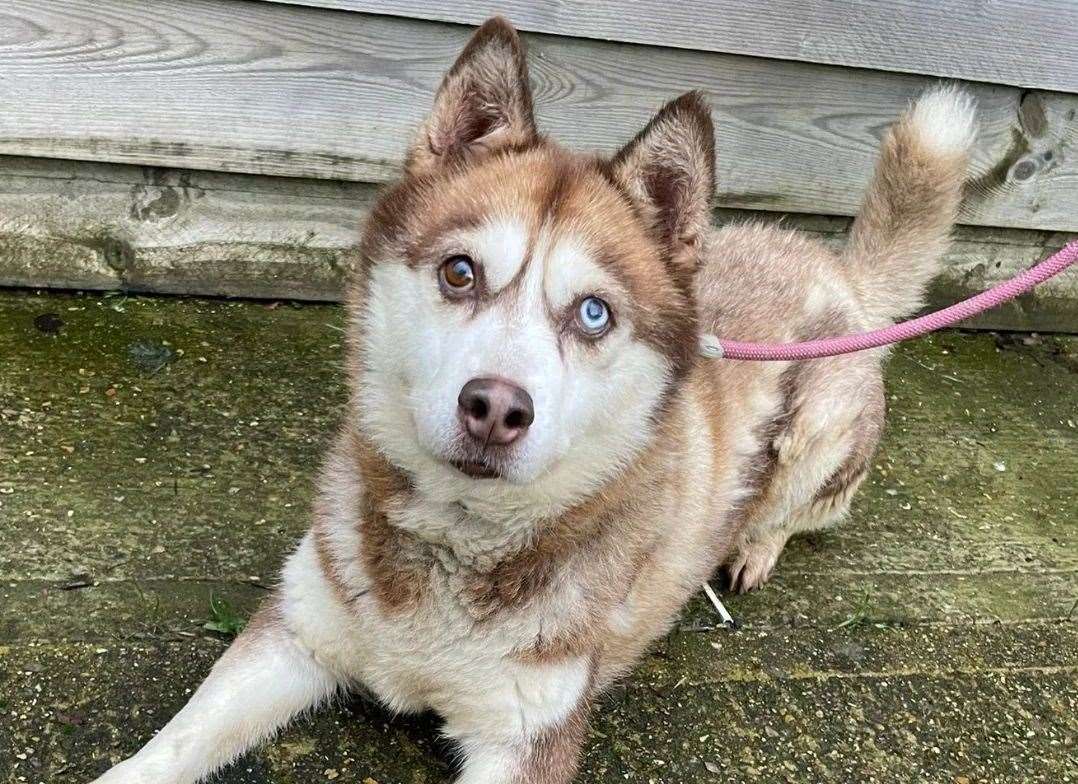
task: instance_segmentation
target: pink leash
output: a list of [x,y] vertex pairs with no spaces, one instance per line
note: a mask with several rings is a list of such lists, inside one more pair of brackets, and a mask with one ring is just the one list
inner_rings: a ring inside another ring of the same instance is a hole
[[795,361],[835,356],[883,346],[914,338],[947,327],[1013,299],[1065,270],[1078,260],[1078,239],[1070,243],[1051,256],[1013,278],[976,295],[941,310],[882,329],[859,334],[794,343],[778,344],[764,344],[727,340],[708,335],[701,336],[699,352],[706,357],[740,360],[771,361]]

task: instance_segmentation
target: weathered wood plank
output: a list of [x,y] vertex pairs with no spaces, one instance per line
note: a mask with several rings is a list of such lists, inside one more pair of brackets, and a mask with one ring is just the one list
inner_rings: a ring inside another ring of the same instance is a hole
[[1078,93],[1078,4],[1070,0],[1017,0],[989,5],[961,0],[873,0],[758,0],[749,4],[735,0],[684,0],[675,4],[658,0],[478,0],[466,3],[439,0],[269,0],[275,2],[477,25],[496,13],[509,17],[520,29],[542,33],[940,76]]
[[26,158],[0,158],[0,285],[27,285],[307,299],[334,299],[340,295],[342,276],[354,264],[359,226],[377,187],[368,184],[277,178]]
[[[395,175],[411,131],[426,109],[442,73],[458,52],[469,31],[451,25],[265,3],[220,3],[209,0],[175,0],[168,4],[134,4],[118,0],[9,0],[0,16],[0,153],[334,179],[383,181]],[[541,123],[556,137],[574,145],[610,151],[638,130],[663,101],[687,89],[703,89],[713,99],[720,143],[720,204],[729,207],[852,215],[871,169],[880,132],[927,82],[922,78],[762,59],[540,36],[533,38],[532,72]],[[974,84],[985,128],[976,153],[981,178],[964,220],[973,224],[1078,231],[1078,156],[1063,154],[1078,128],[1078,97]]]
[[[376,185],[226,174],[29,158],[0,158],[0,285],[38,286],[321,300],[339,300],[345,277],[356,261],[359,224],[375,195]],[[946,270],[933,290],[933,304],[945,304],[1003,280],[1066,242],[1068,235],[1033,231],[960,227]],[[1078,331],[1078,274],[1068,273],[1042,286],[1033,294],[976,320],[975,327],[1056,331]],[[720,223],[749,219],[781,220],[838,245],[850,223],[844,218],[721,210],[715,215]]]

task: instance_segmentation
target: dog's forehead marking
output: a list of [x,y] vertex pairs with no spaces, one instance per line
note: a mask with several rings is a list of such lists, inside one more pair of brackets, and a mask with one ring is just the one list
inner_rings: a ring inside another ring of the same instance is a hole
[[575,233],[560,232],[551,237],[547,245],[548,250],[542,257],[544,294],[549,305],[556,310],[569,306],[577,297],[610,289],[615,284],[612,278],[597,262],[594,254],[582,237]]
[[518,274],[525,263],[529,254],[530,233],[526,222],[522,217],[508,215],[493,217],[483,222],[478,228],[472,238],[478,260],[483,266],[487,286],[491,292],[497,292],[509,285]]
[[580,232],[553,225],[548,221],[537,223],[522,216],[500,215],[482,222],[470,237],[469,242],[483,267],[488,289],[493,294],[517,294],[528,300],[541,300],[549,312],[556,312],[570,305],[578,297],[594,291],[607,290],[616,285],[611,275],[598,264],[594,253]]

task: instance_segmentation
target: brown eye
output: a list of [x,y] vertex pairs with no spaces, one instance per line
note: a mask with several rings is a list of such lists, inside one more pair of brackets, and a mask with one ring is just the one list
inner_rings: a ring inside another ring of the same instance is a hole
[[473,260],[465,255],[456,255],[448,258],[442,265],[440,269],[440,275],[443,285],[454,293],[463,293],[471,290],[475,285],[475,268]]

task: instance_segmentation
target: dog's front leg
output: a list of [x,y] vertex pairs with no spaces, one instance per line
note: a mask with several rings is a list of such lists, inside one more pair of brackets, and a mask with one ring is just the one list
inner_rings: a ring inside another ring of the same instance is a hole
[[293,638],[273,604],[260,611],[218,662],[184,708],[133,757],[117,765],[96,780],[95,784],[192,784],[228,762],[287,723],[294,715],[324,700],[336,690],[339,681]]
[[455,784],[571,784],[578,770],[580,750],[586,734],[587,722],[586,711],[582,710],[579,716],[574,715],[562,723],[551,726],[532,736],[523,735],[511,744],[506,744],[503,739],[493,740],[487,745],[475,744],[465,752],[464,770]]
[[497,682],[492,681],[473,699],[468,699],[455,711],[447,713],[446,732],[461,744],[464,758],[463,770],[456,784],[569,784],[577,773],[580,750],[586,735],[593,677],[590,660],[582,659],[557,664],[535,665],[510,665]]

